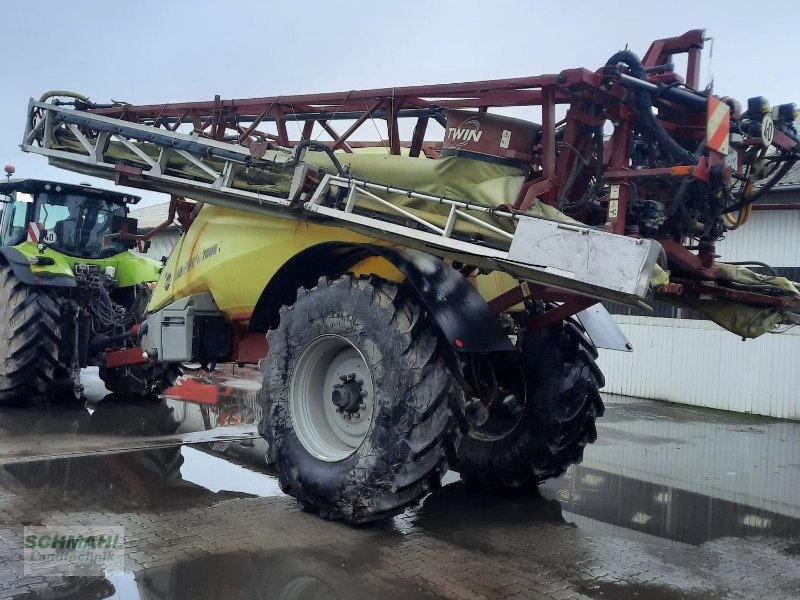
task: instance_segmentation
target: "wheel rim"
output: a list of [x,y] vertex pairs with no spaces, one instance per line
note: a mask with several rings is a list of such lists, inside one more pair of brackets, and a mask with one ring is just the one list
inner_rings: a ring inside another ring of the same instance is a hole
[[[318,459],[328,462],[340,461],[352,455],[367,437],[374,413],[374,386],[366,361],[360,351],[346,338],[336,335],[325,335],[312,340],[301,352],[290,381],[288,399],[291,420],[296,436],[306,450]],[[342,393],[359,398],[356,407],[352,404],[343,408],[334,403],[334,399],[343,404]]]

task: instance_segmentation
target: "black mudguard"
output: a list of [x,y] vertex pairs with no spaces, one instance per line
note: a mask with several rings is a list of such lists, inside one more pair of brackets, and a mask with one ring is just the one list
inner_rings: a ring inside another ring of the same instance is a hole
[[277,325],[279,308],[294,301],[297,288],[301,286],[309,288],[315,286],[320,276],[338,278],[358,263],[370,256],[380,256],[392,264],[403,274],[435,321],[445,339],[459,352],[471,352],[512,351],[514,347],[495,314],[475,288],[463,275],[440,258],[418,251],[406,249],[402,250],[375,245],[332,242],[317,245],[294,257],[284,265],[268,284],[258,301],[249,325],[250,331],[264,331]]
[[15,248],[11,247],[0,247],[0,255],[11,268],[18,279],[28,285],[32,285],[58,287],[76,287],[76,283],[73,277],[62,275],[40,276],[31,270],[30,265],[24,255]]

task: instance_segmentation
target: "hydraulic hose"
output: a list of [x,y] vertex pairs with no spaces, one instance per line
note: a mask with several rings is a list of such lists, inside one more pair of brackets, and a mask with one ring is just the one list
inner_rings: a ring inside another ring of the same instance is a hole
[[285,167],[293,167],[297,165],[302,149],[309,148],[326,153],[333,163],[334,167],[337,171],[337,175],[346,176],[345,170],[333,151],[330,147],[323,143],[311,140],[303,140],[295,146],[295,155],[290,162],[285,163]]
[[724,208],[720,214],[728,214],[750,205],[772,189],[788,172],[797,161],[797,158],[785,160],[770,177],[769,180],[754,193],[747,198],[743,198],[734,204]]
[[68,97],[82,102],[86,104],[90,104],[90,101],[88,97],[78,93],[65,90],[50,90],[52,91],[45,92],[40,98],[39,102],[45,102],[51,98],[58,97]]
[[[643,133],[654,141],[658,142],[661,148],[679,164],[697,164],[698,159],[695,155],[678,144],[664,128],[652,111],[653,106],[651,93],[645,89],[635,88],[631,90],[634,98],[636,110],[638,115]],[[643,81],[647,80],[647,71],[636,54],[627,50],[616,52],[606,63],[607,67],[615,66],[621,63],[627,66],[632,77]]]

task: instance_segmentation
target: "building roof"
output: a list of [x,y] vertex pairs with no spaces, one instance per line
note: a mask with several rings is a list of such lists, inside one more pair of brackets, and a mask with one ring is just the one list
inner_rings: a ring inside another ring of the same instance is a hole
[[780,188],[796,187],[800,187],[800,161],[798,161],[790,168],[788,172],[772,189],[776,191],[781,191]]
[[[138,208],[130,211],[129,216],[138,220],[138,231],[148,231],[153,229],[162,223],[168,218],[169,212],[169,202],[164,202],[142,208]],[[174,222],[169,228],[178,228]]]

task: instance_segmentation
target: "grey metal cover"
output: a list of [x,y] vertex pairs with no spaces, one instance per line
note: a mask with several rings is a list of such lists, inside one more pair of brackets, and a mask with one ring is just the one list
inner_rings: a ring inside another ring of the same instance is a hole
[[649,291],[650,278],[660,251],[660,245],[653,240],[639,239],[598,231],[585,227],[538,218],[524,217],[519,220],[508,254],[507,260],[537,267],[556,276],[621,294],[645,299]]

